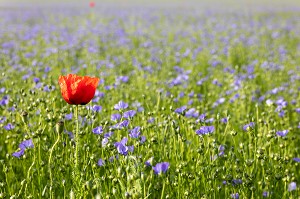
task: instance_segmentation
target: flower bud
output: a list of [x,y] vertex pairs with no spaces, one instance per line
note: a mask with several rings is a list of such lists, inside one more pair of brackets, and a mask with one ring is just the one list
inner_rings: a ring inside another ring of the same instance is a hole
[[63,132],[64,126],[64,122],[62,121],[58,121],[56,124],[55,129],[56,127],[56,131],[59,135],[60,134]]
[[25,111],[24,110],[21,114],[22,120],[25,124],[28,120],[28,113]]

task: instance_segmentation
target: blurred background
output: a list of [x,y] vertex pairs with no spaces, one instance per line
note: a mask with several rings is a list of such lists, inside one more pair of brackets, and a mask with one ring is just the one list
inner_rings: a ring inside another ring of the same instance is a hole
[[57,8],[76,7],[80,8],[89,7],[89,2],[94,2],[95,4],[94,8],[117,7],[143,7],[148,6],[152,7],[173,8],[190,8],[203,10],[210,9],[214,10],[217,9],[225,11],[238,9],[241,11],[256,10],[256,11],[261,9],[266,10],[292,10],[299,11],[300,4],[300,0],[96,0],[92,1],[84,0],[53,0],[49,1],[45,0],[0,0],[0,8],[27,8],[38,7],[36,8],[47,7]]

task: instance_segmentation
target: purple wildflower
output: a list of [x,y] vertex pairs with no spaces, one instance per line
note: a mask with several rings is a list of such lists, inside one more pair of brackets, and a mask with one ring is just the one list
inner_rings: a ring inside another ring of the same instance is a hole
[[75,139],[74,138],[74,134],[72,132],[66,131],[65,131],[68,135],[71,140]]
[[145,163],[145,165],[151,167],[152,165],[153,157],[149,158]]
[[186,110],[187,106],[182,106],[182,107],[175,109],[175,113],[182,114],[184,114],[182,113]]
[[195,108],[193,108],[189,109],[185,114],[185,117],[189,117],[188,118],[192,117],[197,118],[199,116],[199,112],[198,111],[197,113]]
[[288,186],[288,191],[292,191],[297,189],[297,187],[296,182],[291,182]]
[[138,138],[140,134],[140,127],[138,126],[136,127],[135,127],[131,130],[130,131],[129,137],[130,136],[132,138]]
[[94,112],[101,112],[102,108],[102,106],[98,105],[94,105],[92,109]]
[[128,146],[128,150],[131,152],[135,151],[134,150],[134,145],[130,146]]
[[0,123],[4,123],[6,121],[6,117],[5,116],[1,116],[0,119]]
[[154,171],[154,173],[158,175],[162,173],[166,173],[166,172],[169,168],[170,164],[167,162],[161,162],[163,163],[158,163],[153,167],[152,167]]
[[267,106],[271,106],[273,103],[273,101],[269,99],[267,99],[266,102]]
[[135,110],[131,110],[124,112],[123,117],[126,118],[133,118],[135,116],[136,112]]
[[104,166],[105,165],[105,161],[101,158],[100,158],[97,163],[98,166]]
[[65,117],[66,120],[72,120],[73,114],[71,112],[70,114],[66,114]]
[[242,180],[240,179],[233,179],[232,182],[233,185],[237,185],[242,184]]
[[141,106],[137,108],[138,113],[139,112],[143,112],[144,110],[145,109]]
[[28,139],[30,140],[25,140],[19,144],[19,147],[20,149],[33,148],[34,146],[32,139]]
[[263,193],[263,197],[268,197],[269,196],[269,192],[265,191]]
[[215,129],[214,126],[204,126],[200,127],[200,129],[196,130],[196,134],[201,135],[209,134],[214,132]]
[[11,123],[8,123],[5,127],[4,125],[4,129],[8,131],[9,131],[15,128]]
[[51,91],[55,89],[53,88],[55,87],[51,86],[46,85],[46,87],[45,85],[43,91],[46,92],[51,92]]
[[298,157],[292,159],[296,162],[300,162],[300,158]]
[[119,101],[118,103],[114,105],[114,109],[118,110],[122,110],[128,108],[128,104],[122,101]]
[[34,77],[33,80],[36,84],[40,82],[40,79],[38,77]]
[[109,132],[104,134],[104,138],[108,138],[112,136],[113,134],[113,132]]
[[111,116],[111,120],[114,121],[119,121],[121,118],[121,114],[117,113],[116,114],[112,114]]
[[108,144],[109,139],[108,141],[108,138],[103,138],[101,143],[103,148],[104,147]]
[[288,130],[285,130],[281,131],[277,131],[276,134],[277,136],[284,137],[288,134],[289,131]]
[[24,155],[24,153],[25,149],[22,149],[18,151],[13,153],[12,156],[19,158]]
[[249,129],[254,127],[255,125],[255,123],[254,122],[250,122],[250,123],[243,126],[243,130],[245,131],[249,130]]
[[205,119],[205,123],[213,123],[214,122],[214,118],[210,118],[206,120]]
[[128,153],[128,147],[120,143],[116,144],[115,147],[116,147],[118,152],[123,155],[126,156]]
[[124,137],[126,138],[123,138],[120,142],[116,142],[114,145],[117,149],[118,152],[123,155],[126,156],[128,153],[129,148],[126,146],[126,144],[128,140],[128,138]]
[[140,143],[142,144],[146,141],[146,137],[145,136],[141,136],[140,139]]
[[125,120],[121,122],[118,124],[119,129],[120,128],[123,128],[128,126],[129,124],[129,120]]
[[228,122],[228,118],[226,117],[223,118],[222,117],[220,121],[225,124]]
[[99,126],[95,128],[91,131],[95,134],[102,134],[103,132],[103,127],[101,126]]
[[7,105],[9,103],[8,96],[4,96],[0,101],[0,105],[3,106]]
[[224,145],[220,145],[219,148],[219,152],[218,156],[224,156],[225,146]]
[[231,193],[231,198],[235,199],[239,199],[239,194],[237,193],[233,193],[232,195]]
[[204,122],[206,115],[204,112],[202,115],[201,113],[198,119],[202,122]]
[[287,102],[283,99],[278,99],[276,102],[277,105],[281,107],[286,107],[287,106]]
[[116,83],[119,84],[120,82],[127,83],[129,81],[129,77],[127,76],[119,76],[118,78],[117,76]]
[[155,119],[156,118],[152,117],[146,121],[149,123],[154,123]]

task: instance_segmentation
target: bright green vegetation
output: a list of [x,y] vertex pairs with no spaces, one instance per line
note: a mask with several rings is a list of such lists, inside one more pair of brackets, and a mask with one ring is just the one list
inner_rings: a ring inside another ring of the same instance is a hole
[[[245,14],[237,12],[202,12],[187,8],[170,10],[148,7],[143,10],[125,9],[71,10],[34,10],[26,9],[21,12],[6,10],[0,14],[0,172],[0,198],[145,198],[232,198],[232,194],[238,193],[240,198],[263,198],[263,193],[270,198],[300,198],[300,165],[295,158],[300,158],[300,53],[300,14],[293,11],[274,12],[262,10]],[[79,108],[79,161],[80,175],[75,177],[74,164],[75,141],[67,134],[76,130],[75,116],[69,121],[65,115],[75,112],[75,106],[68,105],[62,98],[57,77],[70,73],[98,77],[102,80],[93,102]],[[118,122],[111,121],[111,115],[120,112],[113,107],[120,101],[130,104],[121,114],[129,110],[137,111],[127,127],[120,129],[111,128]],[[119,154],[114,144],[124,137],[128,138],[127,146],[134,146],[134,150],[126,155]],[[170,166],[166,173],[156,175],[151,167],[144,165],[153,156],[152,167],[161,162],[169,162]],[[34,147],[26,149],[23,156],[19,158],[13,156],[22,141],[33,140]],[[140,143],[141,138],[131,138],[128,131],[137,126],[141,127],[140,134],[146,137],[146,142]],[[204,126],[214,126],[214,132],[198,136],[196,131]],[[58,134],[56,129],[57,121],[64,121],[64,131]],[[98,113],[86,107],[101,105],[103,109]],[[103,140],[107,132],[114,132],[104,147]],[[93,134],[93,128],[103,126],[103,134]],[[176,108],[188,106],[182,114],[175,113]],[[97,164],[101,157],[106,162],[102,167]],[[296,183],[297,188],[293,190],[292,182]]]

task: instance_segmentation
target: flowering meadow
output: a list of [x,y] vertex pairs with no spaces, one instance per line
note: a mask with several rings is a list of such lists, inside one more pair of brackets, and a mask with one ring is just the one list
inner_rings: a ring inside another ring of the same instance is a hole
[[63,7],[48,6],[0,7],[0,198],[112,198],[175,199],[245,198],[300,199],[300,6],[270,8],[253,6],[249,10],[231,9],[205,9],[199,4],[194,4],[121,6],[96,2],[88,2],[81,6],[68,4]]

